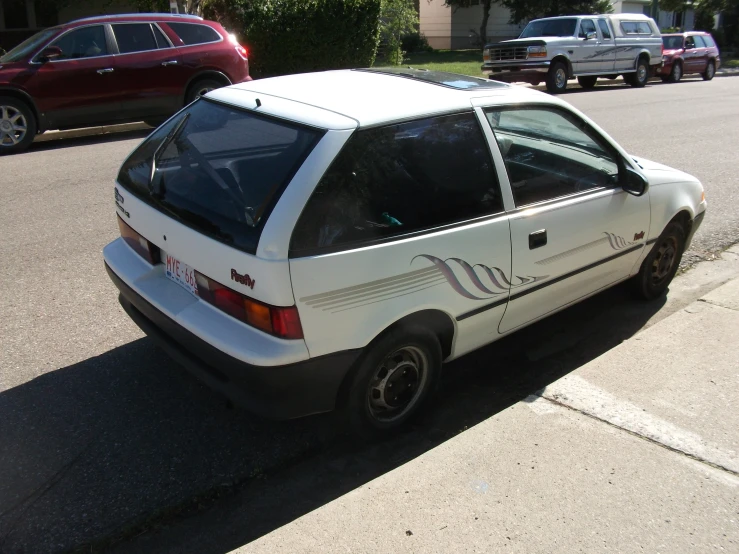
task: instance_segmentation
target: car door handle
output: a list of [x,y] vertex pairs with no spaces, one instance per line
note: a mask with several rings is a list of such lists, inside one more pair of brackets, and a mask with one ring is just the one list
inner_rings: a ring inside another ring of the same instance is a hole
[[547,245],[547,233],[546,229],[543,229],[530,233],[529,238],[529,248],[532,249],[538,248]]
[[97,73],[100,74],[112,73],[115,70],[112,68],[104,68],[106,69],[101,69],[97,70]]
[[170,60],[172,61],[168,61],[162,62],[161,66],[177,65],[179,61],[175,60]]

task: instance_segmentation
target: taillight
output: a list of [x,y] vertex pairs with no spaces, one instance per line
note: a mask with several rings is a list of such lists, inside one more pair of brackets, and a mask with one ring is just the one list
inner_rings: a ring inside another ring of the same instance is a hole
[[271,306],[247,297],[219,283],[200,273],[195,271],[198,295],[205,301],[235,318],[249,325],[275,336],[286,339],[303,339],[303,332],[296,306],[284,307]]
[[247,60],[248,60],[248,52],[246,48],[240,45],[239,45],[235,47],[235,49],[242,59]]
[[158,247],[150,242],[139,234],[123,221],[121,217],[117,215],[118,224],[121,236],[126,243],[138,254],[152,265],[157,265],[160,261],[160,251]]

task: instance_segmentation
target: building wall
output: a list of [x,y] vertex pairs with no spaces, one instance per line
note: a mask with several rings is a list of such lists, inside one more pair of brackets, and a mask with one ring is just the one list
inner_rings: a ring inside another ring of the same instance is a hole
[[[445,6],[443,0],[419,0],[419,12],[420,30],[426,37],[432,47],[438,49],[453,49],[472,48],[476,47],[483,14],[482,5],[453,9]],[[494,41],[517,37],[524,25],[509,25],[510,11],[496,4],[492,5],[486,30],[488,41]]]
[[651,6],[651,0],[618,0],[611,3],[613,4],[613,13],[636,13],[649,15]]

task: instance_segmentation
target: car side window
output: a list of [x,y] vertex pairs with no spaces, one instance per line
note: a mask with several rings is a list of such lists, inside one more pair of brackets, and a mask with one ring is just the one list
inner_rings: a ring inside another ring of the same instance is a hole
[[596,135],[573,116],[562,111],[545,108],[486,109],[486,114],[503,156],[517,207],[524,206],[599,188],[614,186],[618,181],[619,166],[614,156]]
[[706,46],[702,36],[697,35],[693,37],[697,48],[705,48]]
[[604,20],[600,19],[599,21],[598,19],[598,24],[604,39],[610,39],[612,38],[610,30],[608,26],[608,23]]
[[152,24],[152,29],[154,33],[156,42],[159,49],[168,48],[172,47],[167,38],[161,30],[156,24]]
[[124,24],[113,24],[112,27],[118,44],[119,52],[123,54],[153,50],[157,50],[157,44],[150,23],[126,23]]
[[596,32],[595,25],[592,20],[585,19],[581,21],[579,37],[582,38],[586,38],[588,32]]
[[185,45],[193,45],[219,41],[222,37],[212,28],[206,25],[199,24],[172,22],[167,22],[167,25],[178,35]]
[[51,46],[55,46],[61,48],[61,55],[55,60],[83,59],[108,55],[108,49],[106,41],[104,27],[101,25],[95,25],[72,30],[53,42]]
[[703,39],[706,44],[706,46],[712,48],[716,46],[715,42],[711,36],[710,35],[706,35],[702,37]]
[[474,113],[466,113],[436,117],[356,131],[333,162],[316,187],[292,233],[291,251],[303,251],[343,244],[363,242],[464,221],[503,212],[501,195],[488,146]]
[[687,49],[691,49],[696,47],[695,43],[694,38],[693,36],[690,36],[686,38],[685,44],[685,48]]

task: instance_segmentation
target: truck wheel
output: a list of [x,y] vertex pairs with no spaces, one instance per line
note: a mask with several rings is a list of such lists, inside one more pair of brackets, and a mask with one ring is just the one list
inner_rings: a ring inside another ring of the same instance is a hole
[[578,82],[583,89],[590,89],[594,88],[596,84],[597,78],[596,76],[583,76],[577,78]]
[[676,221],[672,221],[667,226],[657,240],[652,249],[643,262],[639,272],[633,279],[634,289],[638,296],[647,300],[652,300],[664,294],[678,269],[682,256],[685,244],[685,231],[681,224]]
[[338,401],[343,402],[344,422],[348,423],[355,437],[370,439],[395,430],[416,414],[436,389],[440,379],[442,356],[441,347],[437,336],[427,328],[416,325],[394,328],[382,336],[363,354],[350,385],[348,397]]
[[566,90],[568,77],[566,65],[562,62],[557,62],[551,66],[548,72],[546,80],[546,87],[548,92],[552,94],[558,94],[563,92]]
[[715,74],[715,62],[714,60],[710,60],[707,66],[705,71],[702,75],[703,80],[708,81],[712,80]]
[[638,60],[635,73],[631,74],[631,77],[628,82],[631,86],[636,88],[640,88],[644,87],[647,83],[649,78],[649,67],[648,63],[644,57],[642,57]]
[[0,155],[20,152],[28,148],[35,138],[37,131],[36,119],[32,111],[26,103],[13,97],[0,97]]

